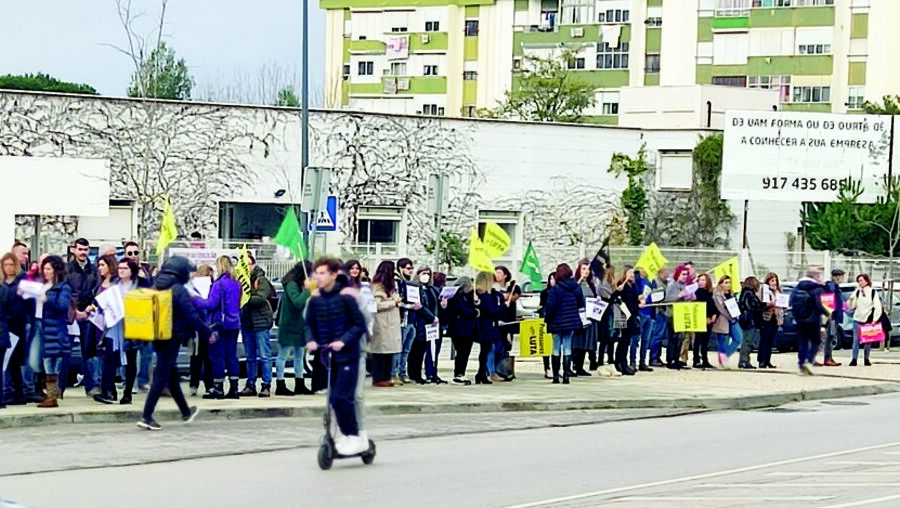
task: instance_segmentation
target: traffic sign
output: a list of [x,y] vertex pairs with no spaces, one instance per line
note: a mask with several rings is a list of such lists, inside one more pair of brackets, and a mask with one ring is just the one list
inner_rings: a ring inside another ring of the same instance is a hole
[[[316,211],[317,216],[315,223],[317,232],[322,232],[337,231],[337,219],[338,201],[337,196],[329,195],[327,197],[324,209]],[[308,227],[309,231],[313,231],[313,221],[308,219]]]

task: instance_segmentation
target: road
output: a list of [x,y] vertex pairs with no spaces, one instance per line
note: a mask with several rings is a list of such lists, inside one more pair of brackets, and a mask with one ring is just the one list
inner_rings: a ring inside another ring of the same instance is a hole
[[314,418],[202,422],[189,426],[172,425],[160,433],[140,432],[124,426],[73,425],[0,431],[0,495],[34,508],[122,506],[132,508],[170,506],[288,506],[493,507],[784,506],[801,507],[900,506],[900,454],[900,394],[803,403],[768,410],[697,413],[677,416],[665,411],[614,411],[471,415],[434,415],[370,418],[370,429],[378,444],[378,457],[371,467],[357,460],[337,462],[330,472],[317,469],[314,443],[319,424]]

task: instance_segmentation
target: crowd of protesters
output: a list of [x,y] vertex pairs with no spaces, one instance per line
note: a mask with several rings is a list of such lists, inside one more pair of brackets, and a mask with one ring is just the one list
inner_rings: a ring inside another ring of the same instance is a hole
[[[156,273],[140,259],[140,245],[127,242],[120,258],[115,246],[103,245],[92,262],[88,240],[77,239],[67,259],[48,254],[33,263],[27,246],[19,242],[2,259],[3,283],[0,287],[0,358],[10,352],[0,387],[5,405],[34,403],[43,408],[57,407],[70,385],[69,366],[76,343],[80,353],[81,375],[77,379],[89,397],[101,404],[131,404],[136,390],[174,397],[186,419],[193,416],[180,391],[176,348],[164,351],[149,342],[130,340],[121,322],[111,328],[92,318],[98,311],[97,296],[116,285],[123,294],[139,288],[178,288],[180,315],[185,324],[179,331],[190,352],[189,385],[191,395],[211,399],[306,395],[327,389],[328,381],[313,338],[307,314],[311,299],[328,295],[312,276],[313,265],[300,262],[281,278],[280,295],[251,255],[249,298],[239,283],[232,258],[221,255],[212,266],[173,265]],[[740,281],[740,295],[733,294],[733,281],[726,275],[716,280],[685,262],[672,270],[663,266],[651,280],[640,268],[607,266],[599,278],[587,259],[574,265],[560,264],[548,277],[536,310],[553,337],[552,354],[543,359],[546,379],[566,385],[575,377],[633,375],[657,369],[726,368],[731,355],[739,354],[739,369],[771,369],[775,336],[784,324],[786,306],[791,308],[798,335],[798,369],[811,375],[813,366],[837,366],[831,347],[833,337],[840,336],[844,312],[851,312],[853,343],[851,367],[857,364],[863,328],[881,322],[889,335],[890,320],[868,274],[859,274],[845,303],[841,285],[844,273],[836,269],[824,284],[821,269],[811,268],[792,289],[789,305],[778,306],[784,291],[778,274],[768,273],[761,282],[752,276]],[[515,338],[519,332],[518,302],[523,292],[507,267],[460,278],[448,289],[446,275],[405,259],[382,261],[371,275],[356,259],[338,265],[328,291],[355,300],[364,323],[360,370],[371,377],[374,388],[390,388],[406,384],[446,384],[439,374],[438,362],[445,337],[452,343],[452,383],[458,386],[515,381]],[[706,331],[675,332],[673,311],[675,302],[705,302]],[[589,301],[607,304],[601,319],[585,319]],[[191,283],[191,277],[210,277],[211,283],[205,295]],[[239,342],[243,344],[246,378],[242,389]],[[862,345],[865,366],[870,365],[871,341]],[[288,388],[287,365],[293,365],[294,385]],[[319,310],[317,325],[335,318]],[[815,359],[823,342],[825,346],[821,364]],[[158,370],[150,374],[155,352]],[[718,355],[710,362],[710,343]],[[273,355],[273,329],[278,353]],[[151,379],[164,377],[151,387]],[[750,356],[757,347],[756,362]]]

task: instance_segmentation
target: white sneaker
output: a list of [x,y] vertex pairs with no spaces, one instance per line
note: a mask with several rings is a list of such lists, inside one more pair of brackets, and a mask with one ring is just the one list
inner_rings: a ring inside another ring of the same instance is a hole
[[368,440],[364,440],[362,437],[357,435],[358,436],[347,436],[341,443],[336,446],[338,453],[345,456],[350,456],[360,454],[368,450]]
[[800,367],[801,375],[811,376],[814,375],[812,367],[809,363],[805,363]]
[[335,452],[340,455],[349,455],[351,454],[349,450],[351,449],[349,437],[343,436],[337,433],[334,437]]

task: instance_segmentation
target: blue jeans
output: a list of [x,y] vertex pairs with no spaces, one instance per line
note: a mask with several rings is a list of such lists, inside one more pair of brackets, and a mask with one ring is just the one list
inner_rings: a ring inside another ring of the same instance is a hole
[[[436,367],[438,358],[440,354],[442,343],[442,339],[439,339],[432,344],[429,344],[427,353],[425,357],[425,373],[427,379],[432,379],[438,377],[438,373]],[[433,359],[432,357],[432,346],[433,348]]]
[[237,355],[237,342],[238,330],[220,330],[216,342],[209,345],[208,352],[212,365],[214,382],[221,383],[224,381],[226,369],[232,386],[236,386],[236,383],[239,378],[239,363]]
[[653,323],[652,318],[649,314],[641,314],[638,316],[639,324],[639,329],[640,333],[634,333],[631,338],[629,351],[630,353],[630,365],[637,365],[636,360],[638,345],[640,342],[640,365],[645,365],[648,350],[650,349],[650,342],[652,331],[652,327]]
[[92,339],[91,326],[86,320],[78,323],[80,331],[80,343],[82,355],[82,361],[83,387],[87,393],[100,388],[100,382],[101,368],[100,359],[96,354],[96,346],[89,343]]
[[805,364],[813,364],[821,341],[821,335],[819,323],[800,323],[797,325],[798,331],[798,364],[801,368]]
[[[857,360],[859,352],[860,345],[859,341],[860,329],[861,323],[854,321],[853,324],[853,334],[852,357],[853,360]],[[872,343],[867,343],[863,345],[864,351],[864,359],[869,361]]]
[[[24,398],[35,395],[34,382],[34,371],[30,368],[31,342],[31,331],[32,327],[29,323],[26,327],[25,335],[20,338],[21,343],[17,345],[16,351],[23,355],[22,360],[23,364],[18,367],[21,370],[23,393]],[[4,374],[4,391],[0,400],[12,400],[15,394],[12,384],[12,378],[8,369]],[[40,349],[36,354],[40,355]]]
[[574,331],[563,332],[565,333],[555,334],[557,333],[552,334],[553,338],[553,347],[552,352],[553,356],[560,356],[561,353],[564,356],[571,356],[572,352],[572,340],[574,335]]
[[43,359],[43,363],[45,372],[49,375],[58,375],[62,367],[63,360],[63,356],[56,356],[52,357],[47,357]]
[[146,342],[138,350],[140,354],[139,369],[137,377],[138,386],[142,387],[149,384],[150,380],[152,362],[154,354],[151,340]]
[[415,327],[411,325],[401,327],[402,352],[398,354],[394,355],[393,366],[393,377],[407,378],[407,359],[413,342],[416,336],[416,331]]
[[740,348],[741,342],[733,339],[731,334],[724,334],[716,333],[715,336],[717,343],[717,352],[730,356],[733,354]]
[[243,343],[247,359],[247,382],[248,386],[255,386],[257,375],[257,366],[260,365],[260,375],[263,385],[267,386],[271,385],[272,373],[272,360],[270,338],[270,330],[266,330],[252,331],[245,329],[242,331]]
[[486,346],[488,349],[486,366],[487,368],[488,376],[491,377],[496,374],[496,362],[497,358],[496,351],[496,344]]
[[298,346],[296,347],[280,346],[276,362],[276,379],[280,381],[285,379],[284,374],[285,368],[289,357],[293,355],[293,362],[295,373],[295,379],[303,379],[304,375],[304,366],[306,355],[306,349]]
[[661,362],[662,348],[663,344],[668,340],[667,331],[666,318],[661,312],[657,312],[656,316],[651,319],[651,329],[650,333],[651,337],[650,346],[650,359],[651,363]]

